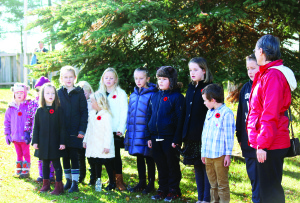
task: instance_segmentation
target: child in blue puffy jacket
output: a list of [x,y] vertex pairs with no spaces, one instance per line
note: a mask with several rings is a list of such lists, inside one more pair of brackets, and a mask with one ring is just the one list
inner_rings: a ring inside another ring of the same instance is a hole
[[171,201],[180,197],[181,193],[179,186],[181,178],[181,174],[179,162],[179,151],[175,149],[177,145],[181,145],[181,139],[180,139],[182,131],[182,109],[184,102],[184,98],[180,91],[180,86],[177,82],[177,72],[172,66],[163,66],[158,69],[156,74],[158,81],[159,92],[152,95],[147,112],[147,121],[146,136],[148,140],[148,147],[153,149],[153,157],[157,165],[159,180],[159,186],[157,195],[151,197],[154,200],[164,199],[164,201]]
[[[129,104],[128,108],[127,125],[127,130],[125,138],[125,150],[129,152],[129,154],[137,157],[137,166],[139,178],[139,183],[134,187],[130,189],[130,192],[137,192],[142,191],[143,194],[147,194],[153,190],[154,190],[155,170],[155,163],[152,157],[152,152],[150,148],[148,148],[147,140],[145,136],[145,130],[147,123],[146,119],[147,113],[147,108],[151,97],[157,90],[156,85],[152,83],[149,83],[150,78],[147,68],[139,68],[134,71],[134,78],[136,85],[133,92],[130,96]],[[146,170],[145,159],[147,164],[148,170],[148,187],[146,184]]]

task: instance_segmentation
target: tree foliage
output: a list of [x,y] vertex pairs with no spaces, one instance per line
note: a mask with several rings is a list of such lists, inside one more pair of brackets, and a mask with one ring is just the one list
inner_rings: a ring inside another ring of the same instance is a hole
[[[97,89],[102,72],[108,67],[113,67],[117,69],[122,87],[130,92],[134,85],[132,76],[135,68],[147,65],[153,78],[157,67],[163,65],[171,65],[178,69],[180,81],[186,85],[188,81],[188,62],[192,57],[201,56],[207,59],[209,67],[214,75],[214,82],[220,83],[228,80],[238,84],[248,80],[245,65],[245,57],[251,54],[257,40],[264,34],[272,34],[279,37],[283,45],[293,40],[299,41],[300,5],[298,0],[266,1],[216,0],[201,1],[169,0],[109,0],[105,1],[91,0],[84,1],[70,0],[68,2],[36,10],[29,15],[38,15],[39,19],[31,24],[28,29],[39,26],[46,32],[54,28],[56,40],[63,43],[64,48],[40,57],[45,71],[53,71],[58,70],[64,65],[70,64],[81,69],[79,78],[88,81]],[[291,67],[299,79],[299,73],[296,67],[299,63],[298,52],[289,50],[283,46],[282,53],[285,65]],[[35,77],[45,73],[42,71],[34,72]],[[40,69],[36,65],[35,70]]]

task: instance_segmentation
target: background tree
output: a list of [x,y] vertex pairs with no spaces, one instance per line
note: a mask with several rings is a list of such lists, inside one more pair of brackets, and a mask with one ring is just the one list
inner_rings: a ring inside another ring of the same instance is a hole
[[[164,65],[171,65],[178,69],[180,80],[187,86],[189,74],[187,64],[192,57],[201,56],[207,59],[209,67],[212,71],[216,82],[221,83],[228,80],[236,84],[243,83],[248,80],[245,65],[245,57],[251,54],[257,40],[264,34],[272,34],[280,38],[282,45],[291,44],[290,39],[299,41],[300,9],[298,0],[269,1],[213,0],[206,1],[162,0],[151,1],[147,0],[100,1],[96,0],[80,1],[71,0],[66,3],[36,10],[29,15],[38,15],[39,19],[31,24],[28,29],[39,26],[46,32],[54,26],[55,40],[63,42],[64,48],[58,51],[48,53],[43,57],[41,67],[46,67],[40,71],[35,71],[33,76],[37,77],[45,71],[59,70],[63,65],[70,64],[81,69],[79,79],[90,81],[96,89],[103,70],[110,66],[116,68],[119,74],[122,87],[126,89],[128,93],[133,89],[134,84],[132,76],[134,68],[147,65],[153,78],[157,67]],[[285,65],[292,68],[298,79],[300,75],[295,65],[299,63],[299,52],[290,50],[282,46],[282,56]],[[40,67],[34,66],[33,70],[41,70]],[[297,92],[293,95],[298,98],[299,93]]]

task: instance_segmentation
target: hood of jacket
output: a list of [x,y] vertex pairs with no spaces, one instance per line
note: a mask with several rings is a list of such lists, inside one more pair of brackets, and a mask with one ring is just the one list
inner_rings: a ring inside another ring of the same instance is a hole
[[276,69],[282,72],[286,79],[291,89],[291,91],[294,91],[297,87],[297,82],[294,74],[292,70],[289,68],[283,65],[279,65],[281,66],[277,66],[269,67],[275,69]]

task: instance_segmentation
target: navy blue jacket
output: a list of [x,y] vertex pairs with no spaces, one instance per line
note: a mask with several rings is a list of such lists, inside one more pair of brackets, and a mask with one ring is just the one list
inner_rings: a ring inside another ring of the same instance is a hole
[[147,122],[148,124],[146,130],[146,136],[147,140],[156,139],[172,139],[174,144],[181,144],[181,139],[179,139],[181,135],[183,122],[182,121],[182,110],[184,101],[184,97],[179,91],[179,89],[171,91],[169,90],[164,91],[160,91],[152,95],[148,108],[147,113]]
[[79,133],[80,133],[84,135],[86,131],[87,126],[88,116],[87,102],[84,93],[83,89],[81,87],[77,87],[68,93],[66,88],[62,87],[58,90],[58,95],[60,100],[61,106],[63,110],[64,116],[65,126],[67,133],[66,147],[72,147],[81,149],[82,147],[82,143],[83,139],[77,137]]
[[241,143],[242,154],[244,157],[251,158],[256,158],[256,150],[248,145],[248,135],[246,129],[246,119],[248,114],[249,108],[249,99],[253,82],[250,79],[242,88],[239,97],[239,101],[237,114],[236,125],[236,135],[239,143]]
[[202,97],[202,90],[208,85],[212,83],[204,83],[203,81],[199,81],[197,87],[191,83],[189,84],[188,89],[186,93],[184,108],[185,119],[184,120],[183,131],[182,135],[183,141],[187,140],[200,141],[201,143],[202,132],[205,119],[208,108],[204,105],[204,101]]
[[151,95],[158,91],[157,90],[156,85],[152,83],[149,83],[149,88],[142,88],[140,93],[138,87],[134,87],[134,92],[130,96],[128,109],[127,124],[127,130],[124,143],[126,152],[128,150],[130,155],[135,155],[140,154],[146,156],[151,156],[151,150],[148,146],[147,141],[145,137],[145,130],[147,123],[146,119],[147,113],[147,109]]

